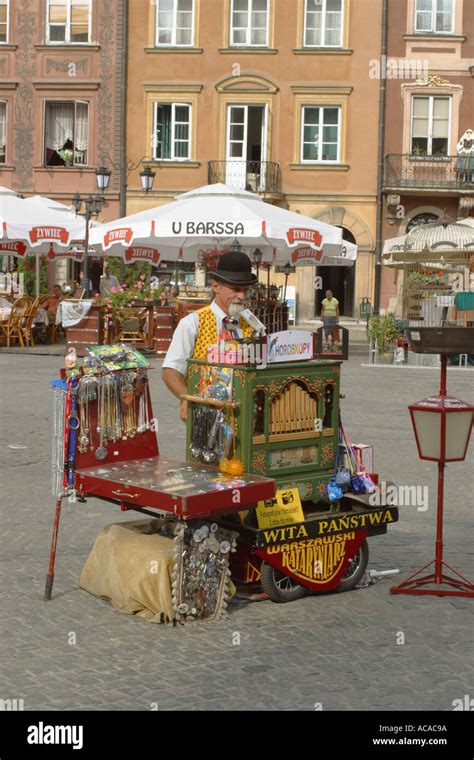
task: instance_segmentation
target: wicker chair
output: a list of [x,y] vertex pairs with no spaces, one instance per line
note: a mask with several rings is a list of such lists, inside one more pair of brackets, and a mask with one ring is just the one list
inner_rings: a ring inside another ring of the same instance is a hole
[[23,318],[21,330],[22,330],[23,337],[27,345],[35,346],[34,338],[33,333],[33,324],[34,318],[38,309],[40,301],[39,295],[27,309]]
[[15,301],[12,306],[12,310],[6,323],[1,325],[0,326],[0,330],[6,337],[7,347],[10,347],[12,339],[18,341],[21,347],[24,347],[23,330],[24,319],[30,304],[30,298],[23,296]]
[[132,308],[123,308],[119,319],[117,319],[118,325],[118,331],[117,340],[122,342],[131,343],[140,343],[145,341],[146,337],[142,327],[142,321],[136,309]]

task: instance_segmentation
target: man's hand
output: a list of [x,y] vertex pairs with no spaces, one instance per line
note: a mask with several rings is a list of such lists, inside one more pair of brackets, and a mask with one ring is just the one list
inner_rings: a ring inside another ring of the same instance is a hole
[[187,401],[179,398],[187,393],[187,387],[185,379],[177,370],[170,368],[164,368],[162,374],[164,382],[168,388],[180,401],[180,405],[179,409],[180,417],[183,422],[186,422],[187,418]]

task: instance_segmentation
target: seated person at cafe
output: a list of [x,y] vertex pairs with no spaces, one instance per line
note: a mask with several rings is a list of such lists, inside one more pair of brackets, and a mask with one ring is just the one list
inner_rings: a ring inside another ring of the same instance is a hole
[[57,308],[59,304],[63,297],[63,292],[60,286],[57,284],[53,286],[53,293],[43,302],[42,306],[48,313],[48,317],[53,321],[55,320]]

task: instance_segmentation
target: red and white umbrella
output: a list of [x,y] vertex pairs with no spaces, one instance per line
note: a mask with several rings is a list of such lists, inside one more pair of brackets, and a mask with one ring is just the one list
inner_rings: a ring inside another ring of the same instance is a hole
[[13,241],[17,246],[17,252],[12,255],[24,256],[39,255],[52,252],[63,256],[68,254],[74,245],[84,244],[85,232],[85,220],[56,202],[37,196],[25,199],[14,196],[5,196],[0,199],[1,246],[7,246],[1,250],[9,251],[8,242]]
[[22,198],[13,193],[0,194],[0,255],[9,255],[21,259],[31,256],[37,256],[36,292],[39,293],[39,256],[46,255],[51,260],[58,258],[67,257],[77,261],[83,261],[85,238],[85,220],[70,208],[53,200],[40,196]]
[[215,247],[226,248],[237,239],[243,250],[250,253],[258,247],[262,252],[262,261],[280,265],[289,262],[295,264],[330,265],[342,257],[347,265],[349,259],[343,253],[342,231],[338,228],[267,203],[254,193],[221,184],[205,186],[178,196],[176,201],[98,226],[90,234],[90,245],[97,250],[111,256],[119,256],[129,263],[136,261],[147,261],[155,266],[162,260],[196,261],[201,250]]

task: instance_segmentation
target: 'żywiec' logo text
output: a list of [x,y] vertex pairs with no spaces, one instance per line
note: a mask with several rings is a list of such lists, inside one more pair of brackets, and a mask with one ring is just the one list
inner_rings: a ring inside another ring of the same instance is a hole
[[157,265],[159,261],[160,257],[160,252],[154,248],[137,246],[126,249],[125,254],[125,261],[139,260],[150,261],[152,264]]
[[290,246],[299,243],[309,243],[318,248],[321,248],[322,236],[318,231],[310,228],[291,228],[287,233],[287,239]]
[[106,232],[104,239],[104,245],[107,246],[117,242],[124,242],[129,245],[133,236],[132,230],[129,228],[117,228]]
[[34,227],[29,231],[29,235],[31,243],[34,243],[42,241],[51,241],[55,240],[60,242],[65,245],[68,243],[69,237],[69,233],[65,228],[45,226],[37,226],[39,227]]

